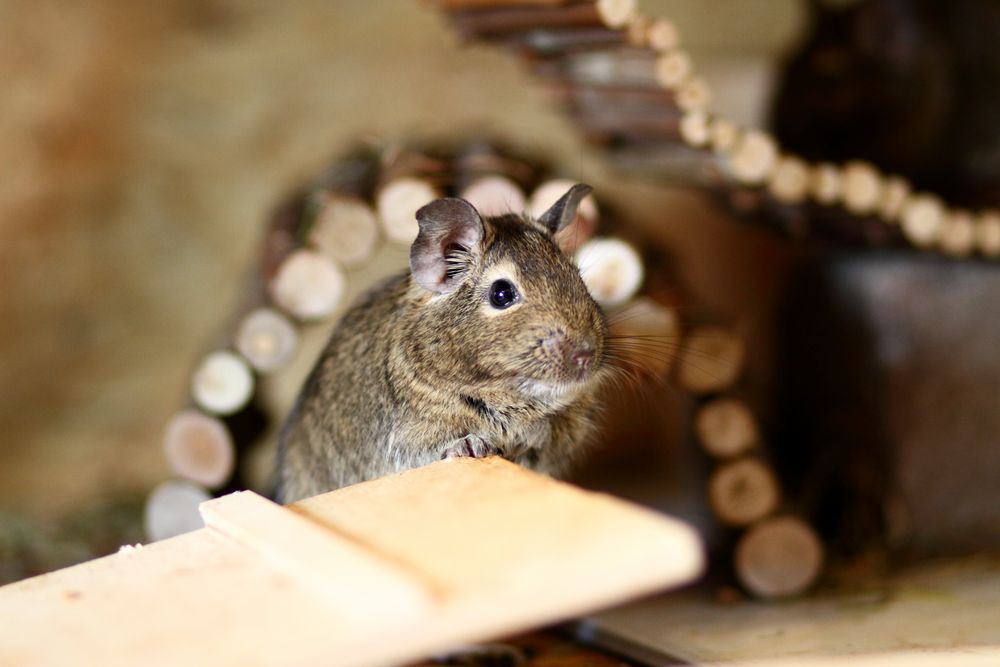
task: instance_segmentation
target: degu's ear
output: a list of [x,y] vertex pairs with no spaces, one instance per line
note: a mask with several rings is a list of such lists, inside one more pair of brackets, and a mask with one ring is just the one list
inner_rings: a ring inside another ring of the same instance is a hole
[[553,235],[571,222],[576,217],[577,209],[580,203],[592,190],[590,186],[583,184],[577,184],[572,187],[543,214],[537,220],[546,227]]
[[410,249],[410,266],[413,277],[418,284],[431,291],[443,294],[453,291],[463,279],[475,260],[482,252],[482,245],[485,233],[483,220],[475,208],[465,200],[456,198],[441,198],[428,203],[417,211],[416,216],[419,226],[419,233]]

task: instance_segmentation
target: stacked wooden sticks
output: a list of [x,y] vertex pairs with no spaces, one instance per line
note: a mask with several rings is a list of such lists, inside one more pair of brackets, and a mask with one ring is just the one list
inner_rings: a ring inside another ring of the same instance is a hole
[[759,597],[775,598],[798,594],[808,589],[820,574],[824,556],[823,547],[812,527],[794,515],[783,499],[776,475],[763,456],[760,432],[753,411],[732,393],[742,371],[745,352],[742,340],[726,329],[705,326],[689,333],[680,361],[678,384],[703,400],[694,417],[697,441],[717,465],[709,480],[708,495],[710,507],[720,523],[741,532],[736,545],[733,564],[737,578],[745,588]]
[[767,132],[740,128],[724,118],[708,113],[712,93],[681,46],[677,29],[667,19],[654,20],[638,12],[635,0],[437,0],[463,38],[489,41],[514,49],[526,62],[556,103],[572,118],[586,138],[613,153],[643,156],[641,162],[679,173],[675,163],[681,158],[681,172],[698,176],[739,214],[767,221],[796,236],[812,232],[873,245],[906,242],[917,248],[935,250],[953,257],[979,256],[1000,259],[1000,210],[974,212],[949,207],[933,193],[915,192],[903,176],[882,174],[872,164],[858,160],[839,165],[823,162],[812,164],[783,150]]

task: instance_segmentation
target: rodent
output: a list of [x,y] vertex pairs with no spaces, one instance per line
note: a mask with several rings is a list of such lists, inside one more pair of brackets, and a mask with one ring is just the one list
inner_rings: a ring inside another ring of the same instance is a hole
[[485,218],[466,200],[446,197],[429,202],[416,213],[420,231],[410,249],[410,269],[376,287],[346,311],[305,384],[279,438],[276,496],[287,502],[453,456],[500,456],[554,477],[565,474],[592,432],[598,392],[605,365],[607,319],[588,291],[574,262],[554,243],[553,234],[574,219],[578,205],[592,188],[578,183],[538,219],[512,214]]

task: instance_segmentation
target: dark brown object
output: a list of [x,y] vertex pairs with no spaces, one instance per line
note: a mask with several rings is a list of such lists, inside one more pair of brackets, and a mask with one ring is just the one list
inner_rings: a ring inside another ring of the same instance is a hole
[[545,29],[586,28],[602,27],[602,23],[595,5],[590,3],[581,3],[558,6],[507,6],[457,11],[451,15],[455,26],[460,35],[466,38],[477,37],[487,40],[515,33]]
[[1000,431],[1000,357],[997,353],[997,332],[990,323],[1000,314],[1000,271],[990,263],[950,261],[903,253],[874,255],[843,253],[826,258],[814,258],[791,276],[776,347],[779,392],[774,403],[773,458],[788,491],[827,538],[849,553],[884,543],[929,552],[960,552],[1000,546],[1000,506],[996,499],[996,480],[1000,478],[1000,452],[995,435]]
[[869,159],[884,170],[908,176],[918,188],[931,190],[960,205],[988,205],[1000,202],[1000,139],[995,120],[1000,112],[1000,6],[988,0],[941,2],[934,0],[871,0],[840,8],[813,1],[813,32],[789,64],[780,87],[773,116],[776,133],[786,147],[809,158],[840,162],[860,158]]

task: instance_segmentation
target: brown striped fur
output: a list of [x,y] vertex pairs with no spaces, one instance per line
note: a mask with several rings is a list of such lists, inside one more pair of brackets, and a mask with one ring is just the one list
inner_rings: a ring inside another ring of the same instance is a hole
[[[279,498],[286,502],[435,461],[456,452],[456,444],[468,443],[463,452],[494,453],[553,476],[565,473],[591,434],[596,391],[604,368],[606,319],[586,288],[574,263],[552,241],[552,231],[574,217],[579,191],[565,207],[538,221],[511,215],[482,219],[462,200],[438,200],[475,216],[477,237],[462,237],[463,248],[440,242],[449,283],[439,292],[428,288],[408,270],[372,290],[346,313],[310,376],[281,434],[278,470]],[[411,267],[434,259],[433,232],[452,233],[454,220],[421,220],[421,231],[411,255]],[[494,310],[489,303],[490,284],[501,277],[514,282],[522,300],[506,310]],[[589,345],[595,352],[592,364],[582,371],[567,361],[566,348],[551,344],[554,339],[568,346]]]

